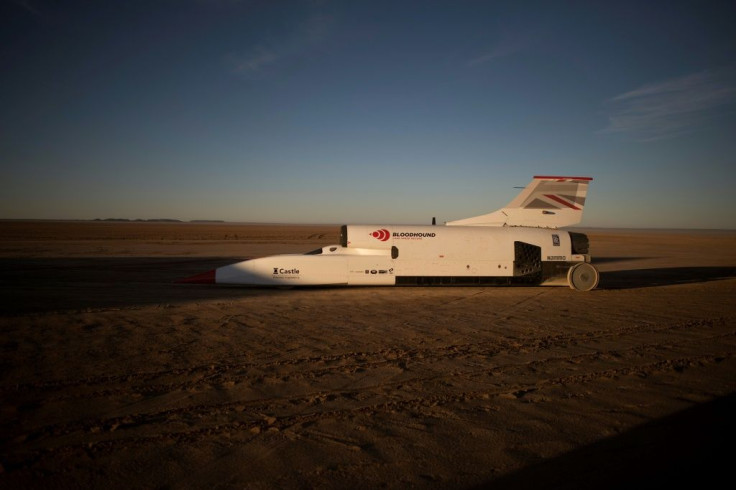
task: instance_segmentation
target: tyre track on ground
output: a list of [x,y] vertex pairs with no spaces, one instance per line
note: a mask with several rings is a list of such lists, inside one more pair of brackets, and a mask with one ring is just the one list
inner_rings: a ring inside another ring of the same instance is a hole
[[263,433],[272,434],[294,429],[305,428],[323,419],[336,419],[341,420],[362,416],[372,417],[384,413],[413,410],[420,411],[435,407],[480,400],[489,401],[500,398],[520,399],[529,393],[538,391],[550,386],[588,383],[603,378],[612,378],[629,375],[648,376],[658,371],[678,371],[697,364],[701,366],[732,360],[735,356],[728,351],[712,355],[692,356],[658,361],[631,366],[625,366],[566,376],[559,376],[541,379],[532,384],[516,384],[497,389],[490,389],[467,391],[455,394],[436,394],[342,409],[336,409],[274,417],[258,414],[257,418],[253,418],[182,431],[164,431],[156,434],[108,439],[50,447],[46,443],[44,448],[27,452],[23,460],[12,465],[12,469],[30,467],[41,460],[79,451],[98,454],[162,443],[191,444],[210,437],[236,433],[246,438],[246,443],[258,438]]
[[[514,399],[557,384],[583,384],[602,378],[630,375],[648,376],[658,371],[680,371],[694,365],[722,362],[734,356],[730,351],[666,358],[639,364],[631,364],[626,355],[635,360],[656,350],[659,357],[663,356],[663,343],[656,342],[623,349],[614,349],[569,356],[561,356],[511,363],[506,365],[427,376],[421,376],[391,383],[381,383],[352,390],[322,390],[293,397],[277,397],[254,400],[236,400],[223,403],[193,405],[150,413],[136,413],[110,418],[89,418],[72,422],[49,425],[33,431],[25,440],[47,446],[55,441],[61,445],[48,451],[63,451],[65,447],[76,447],[74,443],[62,441],[83,434],[99,440],[88,443],[93,447],[112,449],[117,446],[135,445],[167,440],[183,442],[225,432],[247,430],[254,434],[271,429],[283,430],[293,426],[326,418],[340,418],[360,414],[372,414],[394,410],[419,409],[458,402],[504,396]],[[451,379],[458,376],[489,378],[495,382],[481,390],[424,394],[415,397],[409,388],[421,388],[424,384]],[[175,431],[164,431],[150,436],[131,433],[151,426],[182,423],[182,417],[186,417],[205,427]],[[592,367],[583,361],[593,362],[602,360],[626,365],[539,378],[540,373],[566,371],[563,366]],[[535,378],[534,382],[509,385],[503,384],[503,375],[526,369]],[[371,403],[371,399],[386,398],[385,392],[390,389],[395,397],[397,392],[406,393],[409,398]],[[713,340],[736,336],[736,332],[733,331],[699,339],[713,346]],[[670,353],[675,346],[693,346],[693,340],[685,340],[679,343],[668,343]],[[331,409],[329,405],[336,401],[350,406],[346,408]],[[287,415],[267,415],[281,413],[285,410]]]
[[[526,337],[497,339],[468,343],[452,344],[427,348],[391,348],[372,351],[354,351],[333,355],[313,356],[291,359],[239,362],[238,359],[247,355],[236,356],[224,361],[187,367],[42,382],[0,387],[0,395],[27,392],[42,396],[47,400],[62,400],[136,393],[145,394],[158,394],[171,391],[192,389],[203,384],[213,385],[252,378],[252,373],[233,374],[233,371],[242,371],[256,369],[263,371],[274,368],[315,364],[324,365],[310,369],[300,369],[292,373],[279,375],[294,379],[315,378],[337,371],[349,374],[378,367],[418,361],[426,362],[475,356],[495,355],[501,352],[511,353],[526,350],[535,352],[554,347],[564,347],[570,344],[606,339],[614,339],[633,334],[658,333],[675,330],[722,326],[733,320],[722,317],[707,319],[690,320],[685,322],[657,324],[653,323],[631,325],[614,330],[600,329],[592,331]],[[65,390],[82,386],[108,385],[116,383],[128,385],[117,388],[110,388],[77,394]],[[197,379],[174,383],[150,383],[155,379],[170,376],[199,376]],[[66,391],[54,396],[52,391]],[[325,364],[344,362],[330,367]]]

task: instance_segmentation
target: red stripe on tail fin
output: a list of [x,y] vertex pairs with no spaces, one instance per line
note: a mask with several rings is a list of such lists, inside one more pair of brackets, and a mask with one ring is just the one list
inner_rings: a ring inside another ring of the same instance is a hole
[[577,210],[582,209],[569,202],[555,195],[549,194],[544,194],[545,196],[546,197],[555,201],[572,209]]

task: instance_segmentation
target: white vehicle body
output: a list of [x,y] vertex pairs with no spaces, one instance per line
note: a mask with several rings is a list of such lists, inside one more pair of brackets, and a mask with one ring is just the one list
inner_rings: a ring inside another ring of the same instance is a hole
[[557,226],[566,226],[580,222],[590,177],[537,177],[507,206],[493,213],[447,223],[443,226],[383,225],[344,225],[341,229],[340,244],[327,246],[305,254],[278,255],[239,262],[184,280],[180,282],[280,286],[344,285],[348,286],[514,284],[550,285],[569,285],[575,289],[588,290],[597,286],[598,273],[590,263],[587,238],[584,234],[558,230]]

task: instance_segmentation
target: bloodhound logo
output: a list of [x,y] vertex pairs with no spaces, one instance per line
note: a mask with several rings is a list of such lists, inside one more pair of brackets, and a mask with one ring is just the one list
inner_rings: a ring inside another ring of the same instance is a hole
[[384,229],[378,229],[380,230],[373,231],[370,235],[375,238],[383,242],[387,241],[390,237],[390,233],[388,230]]

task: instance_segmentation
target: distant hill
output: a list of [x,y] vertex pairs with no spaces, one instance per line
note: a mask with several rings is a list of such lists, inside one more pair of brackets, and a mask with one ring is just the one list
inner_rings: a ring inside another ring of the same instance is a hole
[[98,218],[93,220],[94,221],[117,222],[182,222],[181,220],[175,219],[168,219],[164,218],[156,219],[136,219],[114,218],[108,218],[102,219]]
[[[162,218],[154,219],[138,219],[116,218],[97,218],[91,221],[104,222],[163,222],[180,223],[187,222],[177,219]],[[225,220],[190,220],[189,223],[225,223]]]

